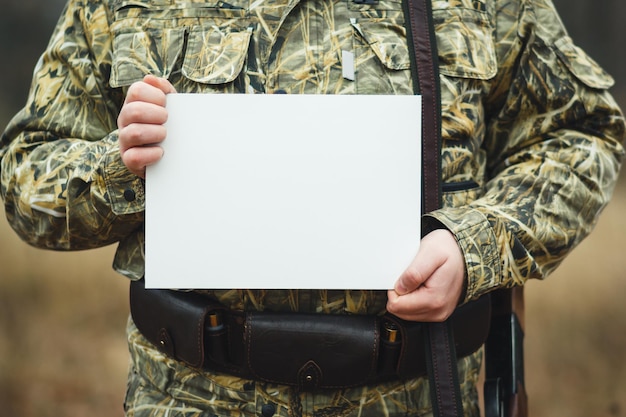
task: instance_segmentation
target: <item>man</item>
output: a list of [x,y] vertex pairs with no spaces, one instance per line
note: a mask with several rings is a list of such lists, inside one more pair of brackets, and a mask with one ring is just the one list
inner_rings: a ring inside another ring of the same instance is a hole
[[[144,171],[163,156],[158,144],[165,138],[166,95],[175,93],[413,94],[402,2],[397,0],[283,0],[180,3],[168,0],[69,0],[47,49],[38,63],[27,105],[10,123],[1,139],[1,191],[9,221],[24,240],[41,248],[79,250],[119,242],[113,268],[134,281],[143,278]],[[607,91],[613,80],[570,41],[550,0],[452,0],[432,2],[440,71],[443,145],[442,154],[443,208],[424,215],[420,251],[391,291],[220,290],[196,291],[184,297],[211,296],[232,312],[257,311],[307,312],[328,315],[381,315],[386,311],[409,321],[443,321],[460,305],[498,288],[522,285],[530,278],[545,278],[590,231],[613,190],[623,156],[624,118]],[[125,408],[128,416],[265,415],[374,416],[431,415],[428,381],[422,375],[333,390],[309,391],[205,367],[197,370],[146,339],[131,318],[127,328],[132,362]],[[458,360],[464,414],[479,416],[476,385],[482,355],[479,350]],[[375,109],[364,109],[363,119],[352,123],[378,123]],[[348,68],[346,55],[354,57],[354,68]]]

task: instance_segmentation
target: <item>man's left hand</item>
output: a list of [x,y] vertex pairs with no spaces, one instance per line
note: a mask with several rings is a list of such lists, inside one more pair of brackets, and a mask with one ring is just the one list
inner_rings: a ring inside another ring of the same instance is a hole
[[394,289],[389,291],[388,296],[387,311],[405,320],[428,322],[438,322],[446,320],[453,312],[457,306],[463,291],[465,276],[465,264],[463,254],[453,234],[444,228],[432,231],[422,239],[418,253],[409,266],[396,282]]

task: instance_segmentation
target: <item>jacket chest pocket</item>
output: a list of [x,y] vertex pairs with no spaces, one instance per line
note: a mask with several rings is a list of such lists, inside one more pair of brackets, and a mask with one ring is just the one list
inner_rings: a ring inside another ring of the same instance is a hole
[[[390,89],[396,94],[412,94],[409,53],[407,43],[404,12],[401,0],[378,1],[372,0],[348,0],[351,4],[350,9],[360,13],[351,21],[355,32],[355,59],[357,92],[363,94],[379,94]],[[439,68],[441,76],[446,76],[471,80],[488,80],[494,77],[497,71],[497,65],[493,35],[494,26],[493,18],[484,1],[456,0],[458,1],[433,1],[433,19],[439,56]]]
[[352,17],[350,21],[354,33],[353,42],[355,77],[355,88],[357,94],[413,94],[409,58],[404,23],[404,16],[402,0],[347,0],[349,9]]
[[192,82],[209,86],[229,83],[236,79],[243,68],[252,32],[248,0],[238,0],[227,3],[222,1],[213,4],[205,2],[194,2],[178,5],[172,0],[137,0],[116,2],[114,13],[115,19],[111,26],[113,34],[113,53],[110,83],[113,87],[124,87],[141,80],[147,73],[170,79],[175,73]]
[[[493,18],[483,7],[475,8],[448,8],[433,10],[433,14],[439,58],[439,67],[441,75],[456,77],[483,80],[488,80],[494,77],[497,71],[497,61],[493,36],[494,28]],[[483,5],[481,1],[476,4]]]

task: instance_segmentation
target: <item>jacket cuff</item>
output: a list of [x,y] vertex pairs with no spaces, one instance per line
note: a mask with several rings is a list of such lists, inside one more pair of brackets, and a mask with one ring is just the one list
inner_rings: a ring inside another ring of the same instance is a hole
[[113,213],[117,215],[121,215],[134,214],[143,211],[145,207],[145,185],[144,180],[129,171],[123,163],[117,146],[108,151],[105,157],[104,171],[105,185]]
[[465,296],[461,303],[467,302],[476,299],[490,291],[499,287],[502,282],[502,266],[496,236],[487,218],[478,210],[467,208],[443,208],[425,215],[422,222],[422,230],[424,235],[435,229],[446,228],[454,234],[465,258],[466,270],[466,287]]

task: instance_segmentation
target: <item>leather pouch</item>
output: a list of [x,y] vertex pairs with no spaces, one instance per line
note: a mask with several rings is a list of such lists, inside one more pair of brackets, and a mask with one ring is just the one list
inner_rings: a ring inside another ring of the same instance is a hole
[[379,339],[379,320],[374,316],[348,316],[344,315],[260,313],[250,312],[247,316],[245,337],[248,366],[252,374],[258,379],[273,383],[297,386],[303,390],[341,388],[362,385],[373,379],[377,371]]
[[130,288],[131,306],[131,315],[136,326],[145,337],[161,351],[171,357],[176,358],[195,368],[203,368],[205,357],[205,345],[204,340],[206,316],[209,312],[223,309],[223,305],[212,301],[206,297],[192,292],[184,292],[154,289],[145,289],[144,280],[133,282]]

